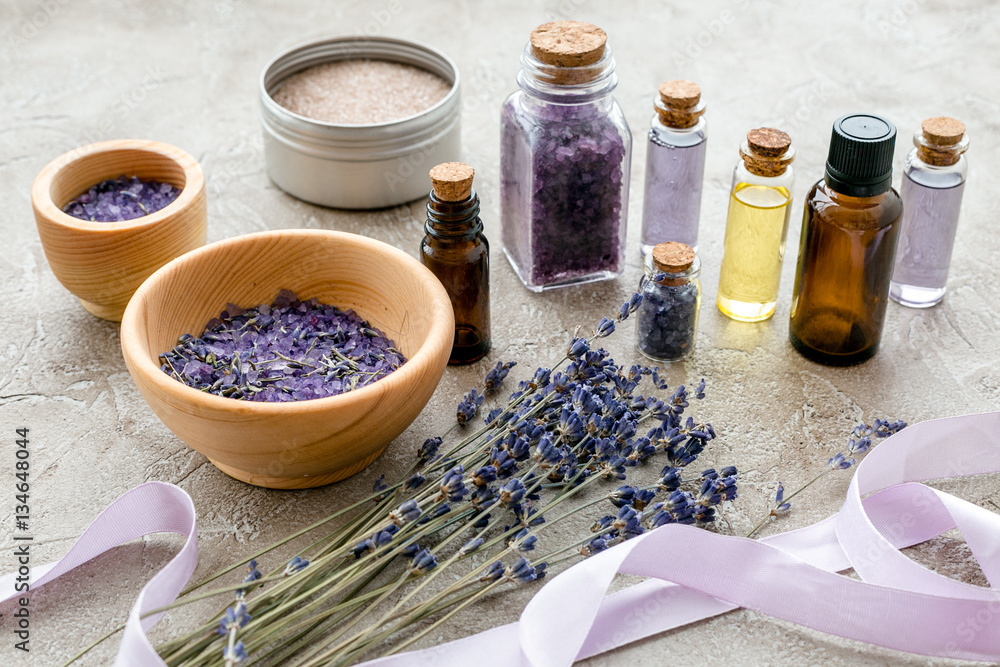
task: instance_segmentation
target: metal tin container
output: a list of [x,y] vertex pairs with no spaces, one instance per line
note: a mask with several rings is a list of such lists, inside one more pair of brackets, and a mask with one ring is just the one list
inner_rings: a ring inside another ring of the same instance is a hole
[[[260,80],[260,94],[266,168],[270,178],[278,187],[297,198],[323,206],[352,209],[370,209],[392,206],[426,196],[428,189],[427,171],[432,165],[460,159],[460,85],[458,69],[450,59],[438,50],[410,40],[382,36],[364,37],[344,36],[315,41],[295,47],[279,55],[264,68]],[[415,115],[389,122],[370,124],[343,124],[318,121],[294,113],[275,102],[272,95],[290,75],[316,65],[347,59],[386,60],[423,68],[452,84],[449,92],[440,102]]]

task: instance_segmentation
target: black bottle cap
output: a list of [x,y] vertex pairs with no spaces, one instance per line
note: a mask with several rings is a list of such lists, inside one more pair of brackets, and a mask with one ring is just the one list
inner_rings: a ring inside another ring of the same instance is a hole
[[897,129],[890,121],[879,116],[868,114],[848,114],[837,119],[834,123],[825,174],[826,183],[836,192],[850,196],[865,197],[881,194],[891,187],[893,153]]

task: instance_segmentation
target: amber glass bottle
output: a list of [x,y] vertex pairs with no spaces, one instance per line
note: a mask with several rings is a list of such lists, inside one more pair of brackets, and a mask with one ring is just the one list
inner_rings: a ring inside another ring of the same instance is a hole
[[837,119],[834,125],[825,177],[810,190],[805,202],[797,270],[791,310],[790,339],[794,347],[809,359],[829,365],[850,365],[867,360],[878,351],[886,309],[902,210],[901,198],[891,187],[892,160],[896,131],[892,123],[880,116],[852,114]]
[[489,289],[489,247],[479,215],[480,207],[479,197],[472,188],[474,172],[470,166],[454,162],[437,165],[430,172],[433,187],[428,204],[424,238],[421,245],[421,260],[440,280],[450,296],[454,311],[456,325],[454,343],[449,363],[462,364],[474,362],[486,355],[491,348]]

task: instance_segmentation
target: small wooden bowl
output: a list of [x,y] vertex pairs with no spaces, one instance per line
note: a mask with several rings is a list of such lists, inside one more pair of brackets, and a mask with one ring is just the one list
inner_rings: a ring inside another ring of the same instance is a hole
[[[164,424],[188,445],[207,456],[221,471],[252,485],[286,489],[315,487],[344,479],[366,467],[416,418],[436,388],[449,357],[454,333],[454,315],[447,292],[433,274],[414,258],[384,243],[355,234],[310,230],[285,230],[250,234],[207,245],[170,262],[155,273],[138,289],[126,309],[121,326],[121,344],[129,372],[147,402]],[[272,302],[280,289],[291,289],[300,299],[317,298],[320,302],[351,309],[392,338],[409,361],[390,375],[364,388],[332,397],[285,403],[249,402],[207,394],[180,383],[160,370],[159,354],[172,348],[184,332],[196,335],[231,302],[246,307]]]
[[[41,170],[33,183],[31,195],[37,227],[44,251],[53,272],[62,284],[79,299],[86,310],[103,320],[119,321],[132,294],[149,275],[169,261],[205,243],[207,222],[204,176],[199,163],[188,152],[160,142],[133,140],[114,140],[83,146],[58,157]],[[183,190],[175,201],[153,214],[123,222],[89,222],[66,214],[61,209],[74,198],[101,181],[123,175],[166,182]]]

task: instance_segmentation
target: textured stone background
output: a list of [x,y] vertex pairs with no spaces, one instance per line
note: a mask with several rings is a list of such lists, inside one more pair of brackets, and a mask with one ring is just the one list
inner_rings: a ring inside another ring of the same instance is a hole
[[[667,371],[672,383],[708,378],[710,395],[698,409],[723,435],[702,461],[741,467],[741,498],[726,514],[732,533],[744,533],[761,514],[778,479],[790,489],[813,475],[858,420],[886,416],[913,421],[996,408],[1000,390],[996,285],[1000,250],[994,231],[999,195],[988,179],[1000,170],[1000,90],[1000,12],[993,3],[922,0],[821,3],[764,1],[599,3],[595,0],[473,3],[417,0],[358,2],[185,2],[0,0],[0,282],[4,287],[0,379],[0,470],[13,469],[13,428],[31,427],[35,564],[58,558],[107,502],[147,479],[177,483],[192,495],[199,514],[201,567],[204,574],[330,512],[408,464],[416,443],[447,428],[460,393],[497,359],[517,358],[523,373],[553,358],[576,324],[590,325],[628,295],[639,280],[638,229],[650,103],[659,81],[682,76],[702,83],[711,131],[702,219],[705,302],[695,358]],[[475,166],[487,232],[494,241],[494,353],[475,368],[449,369],[428,408],[376,463],[350,481],[311,491],[279,492],[249,487],[223,475],[169,432],[148,409],[131,382],[120,354],[117,325],[91,318],[51,275],[39,243],[28,198],[32,178],[48,160],[83,143],[110,138],[151,138],[181,146],[199,158],[208,176],[210,241],[259,230],[301,227],[350,231],[376,237],[415,254],[421,234],[423,202],[372,212],[327,211],[290,198],[270,183],[263,170],[256,100],[259,71],[276,52],[311,37],[364,31],[417,38],[440,47],[459,63],[464,81],[464,159]],[[730,179],[740,138],[749,128],[769,124],[788,130],[798,148],[795,217],[807,187],[821,175],[833,119],[854,109],[881,112],[898,124],[897,168],[909,148],[909,137],[923,117],[948,113],[965,121],[972,139],[971,169],[946,302],[923,312],[890,304],[881,352],[865,365],[847,369],[818,367],[795,354],[785,337],[799,226],[793,224],[777,314],[759,325],[729,322],[713,307]],[[522,288],[498,249],[498,109],[513,88],[520,50],[534,25],[556,18],[579,18],[604,26],[615,50],[620,83],[617,94],[635,134],[627,271],[619,280],[535,296]],[[176,539],[155,536],[117,549],[33,594],[31,658],[13,650],[8,613],[0,622],[0,663],[54,665],[124,619],[139,588],[179,547]],[[741,610],[592,660],[589,665],[635,664],[949,664],[844,641]],[[527,589],[496,597],[441,629],[435,643],[516,619],[532,590]],[[829,476],[768,532],[804,525],[837,511],[849,479]],[[959,537],[948,535],[912,551],[921,562],[966,581],[984,583]],[[1000,485],[994,477],[940,485],[992,510],[1000,510]],[[635,361],[630,325],[609,343],[620,363]],[[0,493],[0,533],[9,546],[14,493]],[[186,625],[183,612],[163,620],[154,634],[166,638]],[[92,654],[84,664],[110,664],[117,642],[111,640]],[[0,572],[13,568],[6,545],[0,551]],[[11,475],[0,473],[0,489],[12,488]],[[554,530],[558,540],[580,525]]]

